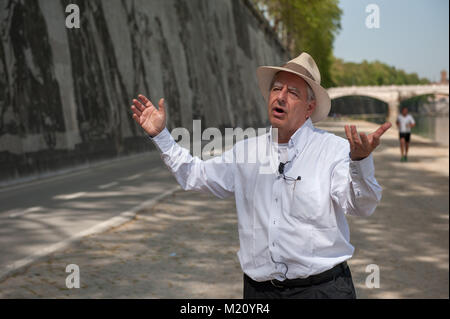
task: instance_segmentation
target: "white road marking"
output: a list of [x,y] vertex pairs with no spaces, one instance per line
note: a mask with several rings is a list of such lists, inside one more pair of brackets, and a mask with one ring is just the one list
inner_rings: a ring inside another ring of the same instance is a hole
[[39,206],[35,206],[27,209],[21,212],[13,213],[8,216],[10,218],[15,218],[23,216],[27,214],[39,211],[43,211],[44,209],[44,208]]
[[170,196],[176,191],[181,189],[180,186],[176,186],[161,194],[134,207],[129,210],[98,224],[67,239],[44,248],[37,251],[32,255],[12,263],[0,270],[0,282],[20,269],[46,256],[62,249],[66,248],[71,244],[82,239],[84,237],[95,234],[104,232],[109,229],[117,227],[135,218],[138,211],[139,211],[145,208],[149,209],[166,197]]
[[103,189],[106,189],[113,186],[118,185],[118,182],[113,182],[112,183],[101,185],[97,188]]
[[120,180],[127,181],[128,181],[136,179],[142,176],[144,174],[140,173],[138,174],[137,174],[124,178],[123,178]]
[[68,200],[78,198],[83,196],[86,195],[86,192],[79,192],[77,193],[62,195],[55,196],[54,199]]

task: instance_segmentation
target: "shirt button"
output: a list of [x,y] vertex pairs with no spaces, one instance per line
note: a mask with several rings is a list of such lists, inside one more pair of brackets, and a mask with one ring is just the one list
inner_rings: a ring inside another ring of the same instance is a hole
[[275,201],[278,202],[278,198],[275,198]]
[[272,245],[275,247],[275,243],[273,241]]

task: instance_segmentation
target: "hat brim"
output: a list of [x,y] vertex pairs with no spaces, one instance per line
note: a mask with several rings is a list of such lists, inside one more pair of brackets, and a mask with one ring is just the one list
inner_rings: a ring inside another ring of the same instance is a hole
[[316,82],[310,78],[300,73],[291,70],[287,68],[279,67],[262,66],[257,69],[257,77],[260,90],[267,104],[269,100],[270,86],[275,75],[277,73],[281,71],[289,72],[298,76],[305,80],[310,86],[314,93],[316,98],[316,106],[314,111],[311,117],[312,122],[316,123],[326,118],[330,112],[331,106],[331,101],[327,91],[321,86]]

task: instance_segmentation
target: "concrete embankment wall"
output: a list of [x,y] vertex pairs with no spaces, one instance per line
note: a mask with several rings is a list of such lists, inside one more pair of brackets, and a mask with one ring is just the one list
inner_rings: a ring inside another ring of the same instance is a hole
[[[155,104],[163,96],[167,102],[169,128],[180,127],[192,128],[192,119],[202,119],[202,127],[249,127],[267,123],[266,107],[258,90],[255,74],[257,66],[267,64],[278,64],[288,61],[287,53],[261,18],[247,0],[30,0],[22,1],[0,0],[0,182],[17,180],[24,177],[147,150],[152,146],[144,141],[142,130],[135,124],[130,115],[131,100],[139,93],[147,94]],[[66,7],[73,3],[80,7],[80,29],[66,29]]]

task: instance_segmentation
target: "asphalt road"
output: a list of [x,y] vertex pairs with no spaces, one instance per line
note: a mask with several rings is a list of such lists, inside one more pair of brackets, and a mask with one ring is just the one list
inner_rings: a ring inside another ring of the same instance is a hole
[[7,265],[27,257],[44,248],[67,239],[85,230],[135,207],[145,201],[157,196],[176,185],[175,180],[163,164],[158,152],[150,152],[145,154],[137,155],[97,167],[87,169],[73,173],[0,190],[0,270],[4,269]]

